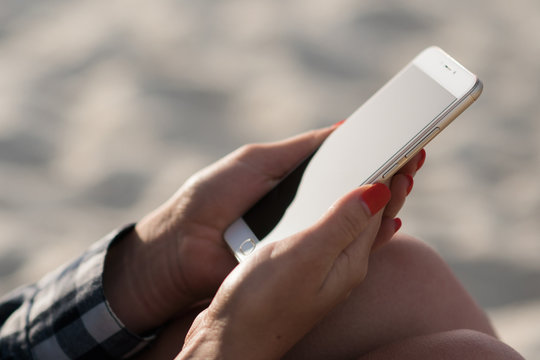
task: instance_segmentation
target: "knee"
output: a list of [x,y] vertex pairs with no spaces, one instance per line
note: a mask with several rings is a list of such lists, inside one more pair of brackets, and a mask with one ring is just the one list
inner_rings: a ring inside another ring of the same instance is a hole
[[434,267],[435,269],[446,268],[445,262],[435,250],[423,241],[406,234],[397,233],[391,241],[380,248],[373,255],[373,259],[376,261],[383,261],[390,264],[393,266],[402,266],[406,265],[409,270],[411,266],[416,267],[422,267],[424,271],[426,267]]
[[397,234],[390,242],[374,252],[371,258],[370,267],[381,270],[390,277],[406,281],[407,286],[415,286],[416,283],[423,288],[428,288],[433,285],[440,291],[443,286],[447,284],[452,287],[448,291],[454,291],[456,286],[461,287],[445,260],[430,246],[424,242],[408,235],[401,234]]
[[430,246],[422,241],[407,235],[401,234],[397,234],[390,242],[374,252],[371,257],[369,271],[373,277],[385,277],[385,280],[394,283],[398,286],[398,291],[402,286],[407,287],[406,291],[416,290],[429,291],[429,289],[436,288],[438,292],[441,291],[441,286],[446,287],[450,285],[453,287],[447,291],[454,291],[454,288],[458,283],[449,267],[439,254]]
[[471,330],[467,330],[463,329],[437,333],[409,338],[390,344],[384,345],[360,358],[362,360],[377,360],[398,358],[403,360],[414,359],[455,359],[466,360],[487,359],[493,360],[506,359],[504,360],[524,359],[518,353],[507,345],[496,339],[483,333]]
[[443,333],[426,336],[428,344],[426,346],[430,353],[437,355],[444,359],[493,359],[491,360],[504,359],[508,360],[517,359],[524,359],[514,349],[497,339],[493,337],[477,331],[463,329],[461,330],[455,330]]
[[[379,292],[384,291],[389,299],[399,299],[399,307],[410,315],[399,317],[404,319],[404,325],[414,317],[417,321],[418,331],[430,333],[463,328],[474,329],[494,336],[494,331],[488,318],[465,289],[446,263],[436,251],[428,245],[421,241],[405,235],[400,234],[373,254],[368,272],[367,281],[371,281],[371,286]],[[384,284],[384,290],[381,290],[381,284]]]

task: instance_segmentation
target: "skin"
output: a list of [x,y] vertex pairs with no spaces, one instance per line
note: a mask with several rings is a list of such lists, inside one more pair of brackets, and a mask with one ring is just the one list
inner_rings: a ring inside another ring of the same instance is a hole
[[[112,308],[128,329],[136,333],[143,333],[161,326],[176,315],[190,312],[193,307],[212,298],[223,281],[237,264],[222,239],[222,234],[227,227],[270,189],[299,162],[319,146],[335,127],[331,127],[312,131],[277,143],[247,145],[241,148],[192,176],[172,198],[140,221],[130,235],[112,247],[107,255],[103,279],[105,293]],[[391,187],[392,199],[384,213],[378,217],[381,224],[376,243],[387,241],[394,232],[394,223],[392,219],[403,204],[406,193],[420,157],[414,159],[395,176]]]
[[[486,315],[476,304],[452,273],[441,257],[422,241],[397,233],[392,240],[371,254],[368,274],[362,283],[341,303],[336,306],[284,355],[283,359],[367,359],[372,360],[389,359],[523,359],[520,355],[496,338],[495,333]],[[177,318],[164,328],[155,342],[140,355],[137,359],[173,359],[182,349],[181,341],[190,327],[194,337],[202,337],[201,333],[210,324],[202,324],[202,330],[198,328],[197,321],[204,321],[204,311],[192,327],[192,321],[203,308],[199,308],[190,315]],[[185,350],[180,355],[190,358],[229,358],[228,353],[211,351],[219,345],[213,342],[205,355],[193,353],[189,357]],[[243,345],[241,358],[258,358],[248,353],[246,333],[232,341]],[[261,307],[272,306],[263,301]],[[189,338],[186,347],[192,346]]]
[[[380,284],[365,285],[368,269],[374,250],[381,248],[393,237],[399,224],[395,219],[413,185],[413,177],[423,162],[424,153],[417,155],[394,176],[388,186],[365,186],[355,189],[337,201],[317,223],[302,232],[262,248],[239,266],[225,245],[221,235],[227,227],[270,189],[299,162],[317,148],[336,126],[309,132],[280,142],[245,146],[191,177],[170,200],[141,220],[131,234],[113,246],[107,254],[103,280],[106,297],[119,319],[134,333],[144,333],[163,326],[157,341],[137,358],[169,359],[178,354],[177,358],[228,358],[277,359],[286,355],[295,358],[313,358],[302,350],[302,344],[308,344],[316,333],[324,330],[328,319],[339,319],[339,309],[351,304],[353,309],[369,309],[369,305],[361,302],[370,288],[380,288]],[[351,354],[367,354],[372,349],[368,343],[351,350]],[[328,332],[330,341],[337,330],[331,325]],[[401,337],[387,339],[384,344],[389,346]],[[381,330],[381,338],[392,333]],[[483,331],[491,331],[487,321]],[[363,343],[353,339],[350,343],[359,345]],[[350,311],[341,317],[348,319]],[[482,314],[476,307],[473,313]]]
[[[406,340],[412,344],[430,334],[442,334],[439,341],[442,343],[446,333],[456,330],[470,329],[488,336],[496,342],[495,333],[487,317],[455,277],[442,258],[430,247],[423,242],[403,234],[398,234],[387,244],[371,255],[368,274],[363,282],[353,290],[348,299],[335,308],[306,335],[288,354],[287,359],[354,359]],[[425,345],[420,341],[417,346],[421,348]],[[451,336],[448,340],[451,345]]]
[[382,347],[359,358],[359,360],[407,359],[411,359],[466,360],[474,360],[483,359],[498,360],[525,359],[507,345],[483,333],[471,330],[461,329],[407,338],[397,342]]
[[[197,318],[186,339],[186,345],[178,359],[195,357],[202,358],[214,358],[219,355],[228,358],[247,356],[252,359],[279,359],[335,306],[347,298],[348,294],[363,281],[366,274],[369,254],[380,225],[380,216],[373,216],[361,200],[361,195],[373,189],[366,186],[357,189],[338,201],[319,222],[310,228],[282,241],[276,242],[263,247],[251,258],[237,267],[225,280],[208,309]],[[384,185],[379,185],[388,192],[379,194],[389,201],[390,193]]]

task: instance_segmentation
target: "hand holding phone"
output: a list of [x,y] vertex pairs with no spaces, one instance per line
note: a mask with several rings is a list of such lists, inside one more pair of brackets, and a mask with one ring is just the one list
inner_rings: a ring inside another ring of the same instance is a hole
[[296,344],[325,316],[338,304],[344,301],[366,276],[371,247],[380,226],[380,211],[391,198],[389,188],[381,183],[357,188],[338,201],[332,211],[327,212],[313,228],[296,234],[286,240],[272,243],[259,249],[258,256],[252,258],[241,266],[237,266],[224,281],[207,309],[198,316],[188,334],[180,358],[216,358],[249,359],[258,358],[257,354],[264,354],[264,358],[280,359]]
[[477,77],[439,48],[432,47],[423,51],[349,117],[346,122],[330,135],[317,151],[309,156],[280,183],[226,230],[223,237],[240,262],[263,244],[285,238],[315,223],[336,200],[359,185],[387,180],[454,119],[479,97],[482,90],[482,84]]

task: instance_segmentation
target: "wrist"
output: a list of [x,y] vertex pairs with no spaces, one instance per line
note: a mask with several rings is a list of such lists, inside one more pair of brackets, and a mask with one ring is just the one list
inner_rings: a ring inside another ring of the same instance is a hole
[[140,334],[156,328],[162,325],[174,315],[190,306],[192,302],[182,294],[174,276],[174,270],[176,259],[176,246],[174,241],[170,241],[155,231],[149,231],[149,222],[145,219],[110,247],[106,256],[103,277],[103,284],[105,295],[114,313],[130,331]]

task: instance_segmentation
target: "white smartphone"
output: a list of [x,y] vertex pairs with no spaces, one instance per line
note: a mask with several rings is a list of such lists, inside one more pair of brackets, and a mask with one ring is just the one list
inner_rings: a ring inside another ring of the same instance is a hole
[[238,261],[242,261],[264,244],[287,237],[315,223],[336,200],[356,187],[365,184],[383,181],[391,176],[454,119],[479,97],[482,91],[482,83],[476,76],[439,48],[431,47],[424,50],[359,108],[339,127],[329,136],[321,146],[225,231],[224,238]]

